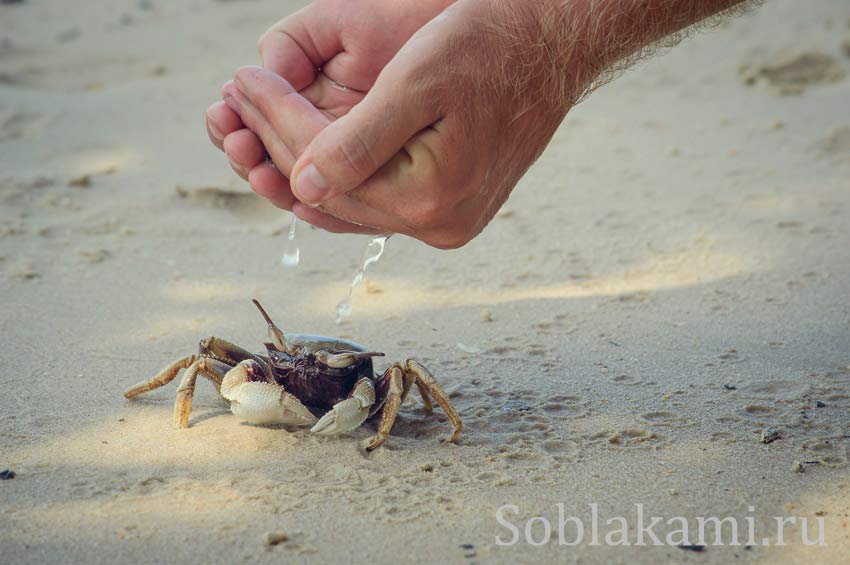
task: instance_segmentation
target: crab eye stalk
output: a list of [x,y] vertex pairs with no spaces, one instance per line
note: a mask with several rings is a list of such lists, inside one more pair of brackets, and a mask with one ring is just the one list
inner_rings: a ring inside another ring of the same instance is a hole
[[321,363],[332,368],[345,368],[354,364],[361,359],[379,356],[384,356],[384,353],[376,352],[362,352],[346,351],[335,353],[331,353],[324,350],[319,350],[315,355],[317,360]]
[[294,355],[296,352],[295,348],[287,341],[282,331],[276,326],[258,300],[254,299],[252,301],[258,309],[268,325],[268,333],[273,343],[278,350]]

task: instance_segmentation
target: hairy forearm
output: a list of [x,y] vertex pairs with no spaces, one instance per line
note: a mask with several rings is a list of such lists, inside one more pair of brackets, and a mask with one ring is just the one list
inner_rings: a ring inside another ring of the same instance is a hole
[[595,87],[607,81],[619,71],[662,47],[673,45],[687,35],[687,31],[721,21],[727,15],[742,12],[749,6],[757,4],[759,0],[543,0],[542,9],[538,14],[542,34],[551,53],[559,80],[559,96],[564,102],[573,103]]

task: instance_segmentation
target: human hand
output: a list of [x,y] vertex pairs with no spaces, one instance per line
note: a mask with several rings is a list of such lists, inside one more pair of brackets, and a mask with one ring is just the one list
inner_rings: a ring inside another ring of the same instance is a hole
[[[547,90],[559,91],[552,79],[561,75],[547,60],[547,45],[540,41],[540,14],[510,3],[498,4],[483,0],[462,0],[418,31],[385,67],[370,91],[347,115],[336,120],[313,107],[280,77],[257,68],[243,68],[237,73],[235,84],[225,89],[226,99],[240,113],[243,122],[260,137],[274,162],[285,167],[296,158],[292,171],[294,200],[286,202],[300,219],[333,231],[401,232],[440,248],[460,247],[477,235],[492,218],[524,172],[542,152],[570,106]],[[273,201],[281,195],[265,194]]]
[[[448,5],[450,0],[320,0],[277,23],[264,34],[258,43],[264,67],[284,78],[313,106],[330,120],[346,114],[369,90],[383,67],[414,32]],[[207,109],[207,128],[211,141],[226,153],[235,171],[250,183],[253,189],[282,208],[291,209],[294,198],[289,189],[288,176],[295,157],[289,149],[277,148],[275,164],[266,161],[267,150],[256,134],[246,127],[239,116],[222,101]],[[226,95],[234,86],[229,82],[222,91]]]

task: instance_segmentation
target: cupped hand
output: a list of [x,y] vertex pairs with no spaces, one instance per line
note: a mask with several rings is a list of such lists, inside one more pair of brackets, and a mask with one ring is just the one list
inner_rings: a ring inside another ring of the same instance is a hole
[[[259,48],[264,68],[285,79],[291,90],[295,90],[327,119],[334,119],[344,115],[364,97],[385,65],[414,33],[449,4],[451,0],[319,0],[275,24],[260,39]],[[251,184],[253,189],[282,208],[291,209],[294,201],[287,178],[296,155],[291,149],[278,148],[274,162],[267,161],[268,150],[255,132],[246,127],[241,117],[224,102],[218,102],[207,110],[207,128],[211,142],[226,153],[234,170]],[[224,98],[235,89],[231,81],[223,89]],[[356,226],[345,226],[356,231]]]
[[[290,84],[275,74],[258,68],[242,68],[225,94],[229,104],[238,111],[244,124],[259,136],[277,166],[292,167],[292,210],[299,218],[332,231],[402,232],[438,248],[456,248],[468,242],[492,219],[522,175],[546,147],[575,97],[560,90],[564,62],[551,57],[551,46],[542,40],[542,13],[528,7],[535,3],[461,0],[420,29],[385,66],[366,96],[343,117],[328,116],[295,91],[298,84]],[[275,201],[278,192],[265,195]]]

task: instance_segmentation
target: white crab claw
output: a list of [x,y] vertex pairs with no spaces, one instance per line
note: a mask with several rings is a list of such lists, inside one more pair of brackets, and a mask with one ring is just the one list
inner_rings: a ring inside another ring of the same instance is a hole
[[245,382],[232,392],[230,397],[231,403],[231,410],[239,419],[256,424],[283,424],[305,426],[314,424],[317,419],[297,398],[286,392],[283,388],[267,382]]
[[363,406],[359,400],[354,398],[350,398],[339,402],[328,412],[311,428],[311,432],[326,435],[344,433],[356,429],[365,421],[369,414],[370,406]]
[[374,386],[369,379],[361,379],[356,385],[351,397],[338,402],[311,428],[311,432],[327,435],[343,433],[356,429],[368,418],[370,410],[375,401],[375,393]]

